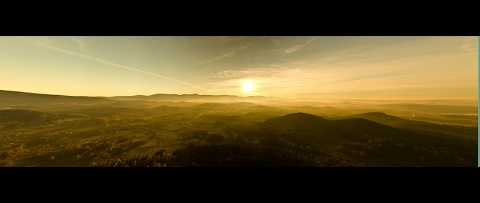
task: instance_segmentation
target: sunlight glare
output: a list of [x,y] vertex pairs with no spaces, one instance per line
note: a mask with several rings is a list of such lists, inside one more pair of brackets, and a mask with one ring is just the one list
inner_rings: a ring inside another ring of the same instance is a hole
[[248,80],[244,82],[243,85],[243,91],[246,92],[251,92],[253,90],[254,86],[254,84],[250,81]]

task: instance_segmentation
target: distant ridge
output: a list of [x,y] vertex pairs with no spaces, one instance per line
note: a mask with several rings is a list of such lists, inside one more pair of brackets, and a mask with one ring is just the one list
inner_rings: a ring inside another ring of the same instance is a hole
[[33,93],[14,91],[0,90],[0,109],[26,109],[42,111],[60,110],[62,111],[88,107],[94,105],[106,105],[111,103],[120,104],[117,102],[128,102],[132,101],[139,102],[186,102],[215,103],[212,107],[218,107],[218,104],[225,103],[234,103],[244,106],[251,102],[255,103],[259,103],[266,101],[267,97],[257,96],[244,97],[229,95],[210,95],[188,94],[156,94],[147,96],[143,95],[133,96],[94,97],[88,96],[74,96],[56,95]]
[[318,126],[328,124],[329,120],[314,115],[301,112],[289,114],[286,115],[269,119],[264,122],[268,125],[282,126],[291,127],[302,127],[311,128],[320,127]]
[[205,102],[212,101],[218,101],[225,100],[229,102],[241,102],[256,101],[266,99],[266,97],[260,96],[252,96],[244,97],[232,95],[210,95],[188,94],[155,94],[151,95],[147,95],[127,96],[122,96],[106,97],[114,100],[136,100],[159,101],[201,101]]
[[189,94],[163,94],[161,93],[150,95],[121,96],[101,97],[103,96],[72,96],[51,94],[33,93],[29,92],[25,92],[6,90],[0,90],[0,102],[10,100],[16,100],[10,97],[21,98],[29,98],[34,97],[47,99],[51,98],[57,100],[61,98],[67,98],[71,99],[76,98],[84,98],[102,100],[172,100],[181,101],[186,99],[190,100],[195,99],[203,99],[207,98],[209,99],[213,98],[222,99],[261,99],[267,97],[259,96],[246,96],[246,97],[231,95],[211,95]]
[[36,105],[40,104],[71,103],[100,103],[112,101],[106,98],[97,97],[79,96],[72,96],[56,95],[44,94],[32,93],[13,91],[0,90],[0,105]]
[[74,96],[62,95],[50,94],[38,93],[24,92],[18,91],[4,90],[0,90],[0,95],[5,96],[13,96],[11,95],[17,96],[26,95],[35,96],[54,97],[59,97],[78,98],[91,98],[104,99],[104,97],[86,96]]
[[363,129],[372,129],[393,130],[393,128],[376,122],[361,118],[350,118],[339,120],[330,120],[317,116],[310,114],[301,112],[289,114],[282,116],[269,119],[265,120],[265,124],[273,126],[282,127],[290,127],[311,128],[316,129],[314,128],[331,129],[354,129],[358,130]]
[[399,128],[420,131],[429,131],[444,134],[462,137],[470,138],[474,138],[477,136],[478,128],[474,127],[467,127],[451,125],[439,124],[432,123],[421,121],[410,120],[386,114],[382,112],[370,112],[368,113],[359,114],[346,117],[344,118],[361,118],[365,119],[386,125]]

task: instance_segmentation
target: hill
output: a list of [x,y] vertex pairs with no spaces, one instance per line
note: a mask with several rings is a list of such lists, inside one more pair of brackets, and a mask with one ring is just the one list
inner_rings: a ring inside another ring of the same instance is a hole
[[369,120],[386,125],[399,128],[411,130],[424,133],[427,132],[433,132],[439,134],[444,134],[456,136],[473,139],[476,139],[478,131],[478,128],[474,127],[468,127],[451,125],[437,124],[421,121],[417,121],[405,119],[379,112],[369,112],[371,113],[366,113],[349,116],[351,118],[361,118]]
[[288,128],[305,132],[314,133],[318,137],[325,137],[329,140],[332,136],[353,138],[363,140],[370,138],[377,137],[386,138],[388,135],[388,139],[395,138],[405,139],[408,138],[417,139],[418,135],[414,133],[375,122],[361,118],[350,118],[339,120],[330,120],[314,115],[303,113],[296,113],[269,119],[264,122],[266,126],[272,127],[277,129]]
[[[245,135],[252,134],[263,136],[264,141],[258,141],[274,146],[286,148],[294,143],[302,149],[314,149],[324,153],[333,154],[342,159],[374,166],[472,166],[476,164],[477,149],[476,142],[462,137],[448,136],[441,134],[423,133],[419,131],[415,132],[382,124],[361,118],[351,118],[336,120],[329,120],[313,115],[302,113],[294,113],[266,120],[258,131],[245,133]],[[379,113],[362,115],[366,117],[383,117],[393,124],[401,119]]]
[[148,96],[141,95],[133,96],[122,96],[108,97],[109,99],[116,100],[134,100],[155,101],[170,102],[175,101],[180,102],[178,101],[201,102],[239,102],[260,101],[266,98],[262,97],[256,96],[247,97],[243,97],[228,95],[209,95],[187,94],[156,94]]
[[439,113],[455,113],[460,114],[473,113],[477,113],[478,111],[478,107],[476,106],[456,106],[450,105],[428,104],[418,104],[411,103],[407,104],[385,104],[380,106],[387,107],[388,109],[399,110],[403,110],[407,109],[411,111],[423,112],[427,113],[432,112],[432,110]]
[[267,125],[275,127],[289,127],[306,128],[310,128],[314,129],[327,127],[331,122],[331,121],[324,119],[320,117],[309,114],[303,113],[292,113],[294,114],[290,114],[278,117],[267,119],[264,123]]
[[24,92],[10,91],[0,90],[0,105],[27,105],[43,103],[45,104],[60,103],[66,103],[87,104],[108,102],[111,100],[104,98],[97,97],[75,96],[52,95],[46,94],[28,93]]
[[85,106],[89,106],[94,105],[111,103],[113,101],[105,98],[96,97],[74,96],[51,95],[11,91],[0,90],[0,109],[25,109],[32,110],[49,112],[50,111],[67,111],[75,109],[76,110]]

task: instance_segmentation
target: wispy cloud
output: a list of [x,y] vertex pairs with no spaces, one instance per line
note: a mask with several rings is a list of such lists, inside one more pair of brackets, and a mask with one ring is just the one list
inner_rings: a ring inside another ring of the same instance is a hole
[[[256,94],[271,96],[289,96],[301,94],[307,94],[352,97],[383,97],[392,93],[409,97],[411,92],[425,92],[428,97],[441,97],[445,88],[467,88],[475,87],[476,83],[471,81],[475,76],[469,75],[465,67],[471,67],[468,56],[454,54],[442,55],[442,61],[434,60],[434,54],[417,56],[391,57],[386,61],[378,60],[373,57],[358,57],[350,61],[335,61],[336,57],[320,61],[312,61],[308,60],[271,64],[267,67],[249,66],[232,70],[225,70],[210,74],[212,81],[206,84],[209,90],[227,92],[231,94],[243,94],[241,87],[243,79],[252,79],[258,87]],[[449,66],[449,64],[456,65],[458,69],[439,68]]]
[[248,68],[250,69],[234,70],[226,70],[210,74],[211,77],[217,79],[229,79],[244,78],[253,76],[260,77],[273,77],[276,72],[273,68]]
[[205,89],[197,85],[183,81],[169,77],[150,72],[146,71],[136,68],[128,66],[121,65],[108,60],[103,59],[76,52],[64,49],[54,46],[50,44],[46,41],[42,39],[39,39],[44,43],[38,44],[46,48],[67,54],[85,58],[104,64],[108,65],[122,69],[131,71],[145,74],[164,79],[190,86],[197,89],[205,90]]
[[465,51],[472,53],[477,53],[478,51],[478,38],[476,37],[466,37],[464,40],[465,43],[464,44],[462,47]]
[[271,38],[267,38],[275,44],[275,46],[277,46],[281,43],[280,42],[272,37]]
[[296,52],[302,49],[307,46],[311,43],[316,39],[318,38],[316,37],[314,37],[312,38],[305,43],[297,45],[291,47],[286,49],[284,52],[288,54]]
[[89,54],[89,52],[87,48],[86,48],[87,46],[85,42],[77,38],[73,37],[68,37],[71,39],[76,42],[78,46],[82,51],[85,54]]
[[[152,60],[139,65],[126,66],[96,57],[86,51],[94,52],[94,48],[110,44],[85,44],[86,39],[79,37],[61,40],[47,38],[13,38],[9,40],[20,40],[30,46],[34,43],[56,51],[84,58],[115,67],[181,83],[196,88],[201,88],[196,85],[154,73],[155,71],[148,72],[136,67],[146,67],[152,64],[165,63],[179,69],[176,73],[185,73],[185,77],[191,77],[191,71],[195,71],[196,76],[193,81],[201,82],[203,93],[220,94],[245,94],[242,90],[242,82],[248,78],[256,83],[255,94],[268,96],[315,95],[329,95],[349,97],[363,97],[382,98],[386,95],[395,95],[408,97],[414,93],[420,96],[431,97],[472,95],[477,97],[478,83],[477,74],[473,74],[477,67],[478,37],[351,37],[347,38],[303,37],[299,38],[279,37],[256,38],[250,37],[194,37],[164,38],[165,42],[155,48],[153,53],[148,46],[139,50],[142,56],[152,54]],[[317,46],[320,41],[325,42],[321,46]],[[154,41],[162,38],[155,38],[148,41]],[[421,96],[420,91],[426,94]]]
[[200,64],[209,63],[215,62],[221,60],[225,58],[229,58],[239,54],[246,50],[247,49],[254,44],[253,42],[248,44],[247,44],[238,48],[231,50],[219,56],[212,59],[201,62],[200,63]]
[[[242,94],[241,86],[244,80],[247,79],[254,81],[255,85],[258,86],[256,93],[262,95],[288,95],[293,93],[291,92],[300,92],[313,87],[326,87],[330,81],[342,79],[341,75],[333,75],[323,70],[304,68],[295,63],[292,63],[288,65],[276,65],[275,67],[255,68],[251,68],[240,70],[226,70],[211,74],[212,81],[206,84],[209,90],[215,91],[226,92],[230,94]],[[297,67],[291,66],[292,64]]]

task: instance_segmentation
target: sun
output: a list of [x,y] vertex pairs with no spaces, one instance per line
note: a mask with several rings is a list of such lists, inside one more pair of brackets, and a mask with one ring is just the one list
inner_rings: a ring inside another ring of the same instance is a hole
[[244,82],[243,85],[243,91],[246,92],[251,92],[254,88],[254,84],[250,81],[248,80]]

